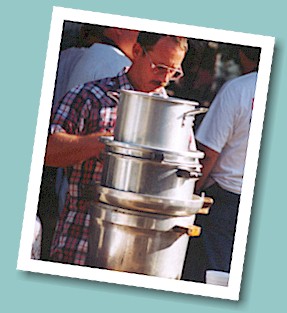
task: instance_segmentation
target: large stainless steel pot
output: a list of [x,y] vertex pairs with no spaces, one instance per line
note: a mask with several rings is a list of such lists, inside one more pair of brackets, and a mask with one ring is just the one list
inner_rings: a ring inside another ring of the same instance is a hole
[[199,104],[196,102],[170,97],[165,97],[158,95],[121,89],[120,94],[116,124],[114,132],[114,137],[116,141],[125,142],[153,148],[174,151],[189,151],[190,141],[194,136],[192,128],[195,114],[207,112],[206,108],[195,108]]
[[156,196],[165,199],[186,201],[192,199],[195,183],[201,175],[200,169],[201,165],[197,163],[191,164],[187,166],[182,166],[166,163],[157,162],[150,160],[112,153],[104,153],[104,161],[101,182],[101,186],[103,186],[119,190],[152,196]]
[[96,203],[91,208],[91,226],[89,236],[89,266],[119,271],[143,274],[175,279],[180,279],[187,247],[189,235],[199,235],[198,229],[193,225],[195,215],[184,217],[170,217],[157,214],[147,213],[123,209],[105,204],[101,203]]

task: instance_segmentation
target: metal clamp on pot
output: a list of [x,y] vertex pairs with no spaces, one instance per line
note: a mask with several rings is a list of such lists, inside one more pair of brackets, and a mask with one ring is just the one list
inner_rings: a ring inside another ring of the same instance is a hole
[[198,210],[197,214],[207,214],[205,215],[209,214],[209,211],[214,202],[214,200],[210,197],[206,197],[205,198],[204,193],[202,193],[202,196],[204,200],[203,204],[201,209]]
[[183,234],[187,234],[190,237],[196,237],[200,236],[201,231],[201,227],[196,225],[192,225],[185,227],[181,226],[177,226],[173,227],[173,231]]
[[176,173],[177,177],[188,179],[193,178],[198,178],[202,175],[200,171],[195,171],[198,169],[194,168],[192,172],[190,168],[179,167]]

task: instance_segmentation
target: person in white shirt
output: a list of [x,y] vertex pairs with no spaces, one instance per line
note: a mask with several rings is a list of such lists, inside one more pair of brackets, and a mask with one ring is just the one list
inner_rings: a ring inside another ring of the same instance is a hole
[[92,81],[93,81],[108,77],[112,77],[118,74],[124,67],[129,67],[132,63],[132,48],[138,36],[138,31],[134,30],[124,29],[112,27],[106,27],[101,38],[101,42],[95,43],[90,47],[85,50],[81,58],[72,71],[67,86],[67,90],[69,90],[77,85]]
[[240,198],[249,133],[257,76],[257,67],[259,55],[259,49],[244,47],[240,52],[242,62],[245,74],[224,84],[213,101],[208,112],[204,118],[195,135],[198,149],[206,154],[203,160],[202,178],[196,183],[196,193],[205,192],[206,196],[213,198],[214,202],[208,215],[197,215],[195,223],[203,228],[200,237],[190,239],[183,272],[182,279],[200,282],[205,282],[205,275],[207,270],[223,271],[229,273],[239,204]]
[[[57,81],[54,97],[53,111],[56,111],[58,101],[71,89],[76,86],[87,82],[115,76],[124,68],[132,65],[132,50],[133,46],[136,42],[139,31],[106,26],[92,25],[84,25],[81,29],[81,36],[85,42],[93,40],[98,41],[85,48],[72,48],[62,51],[60,56]],[[63,169],[57,170],[57,179],[56,190],[59,196],[59,212],[63,208],[68,184],[66,179],[63,175]],[[89,35],[90,32],[93,36]]]

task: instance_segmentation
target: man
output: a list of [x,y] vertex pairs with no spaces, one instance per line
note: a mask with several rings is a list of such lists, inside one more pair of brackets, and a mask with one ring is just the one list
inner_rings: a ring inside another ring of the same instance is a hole
[[241,191],[252,110],[257,77],[257,67],[259,55],[258,49],[245,47],[241,49],[240,54],[244,75],[227,82],[221,89],[212,103],[210,109],[204,118],[195,135],[198,149],[205,153],[205,157],[202,162],[202,177],[196,185],[196,193],[204,191],[206,195],[214,199],[214,204],[211,208],[209,215],[197,215],[195,223],[202,227],[201,237],[190,239],[187,255],[183,272],[182,279],[200,282],[205,282],[205,275],[207,270],[225,271],[229,273],[239,204]]
[[50,166],[65,167],[69,181],[69,190],[65,207],[61,213],[55,233],[51,251],[52,260],[58,262],[85,265],[87,256],[90,216],[88,211],[89,202],[85,197],[85,189],[99,181],[101,176],[102,166],[99,159],[104,146],[99,140],[99,136],[112,134],[115,125],[117,106],[117,102],[108,96],[108,92],[122,89],[149,92],[165,93],[165,87],[170,80],[182,73],[181,65],[187,50],[187,40],[179,37],[140,32],[136,43],[133,48],[133,63],[129,69],[125,69],[115,77],[87,83],[73,88],[60,102],[57,112],[52,116],[46,154],[45,163]]

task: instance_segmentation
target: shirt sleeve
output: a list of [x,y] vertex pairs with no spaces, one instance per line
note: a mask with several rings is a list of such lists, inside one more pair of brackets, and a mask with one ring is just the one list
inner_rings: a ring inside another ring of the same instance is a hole
[[86,92],[83,85],[74,88],[69,91],[60,101],[57,109],[52,116],[51,121],[49,133],[52,134],[60,132],[64,132],[70,134],[81,134],[85,128],[85,124],[90,112],[92,104],[90,97],[85,96]]
[[234,127],[234,122],[236,118],[236,106],[238,101],[232,89],[228,83],[227,85],[223,86],[215,98],[211,105],[209,110],[203,120],[197,131],[195,136],[197,141],[208,147],[216,152],[221,153],[222,149],[228,142],[232,135]]

